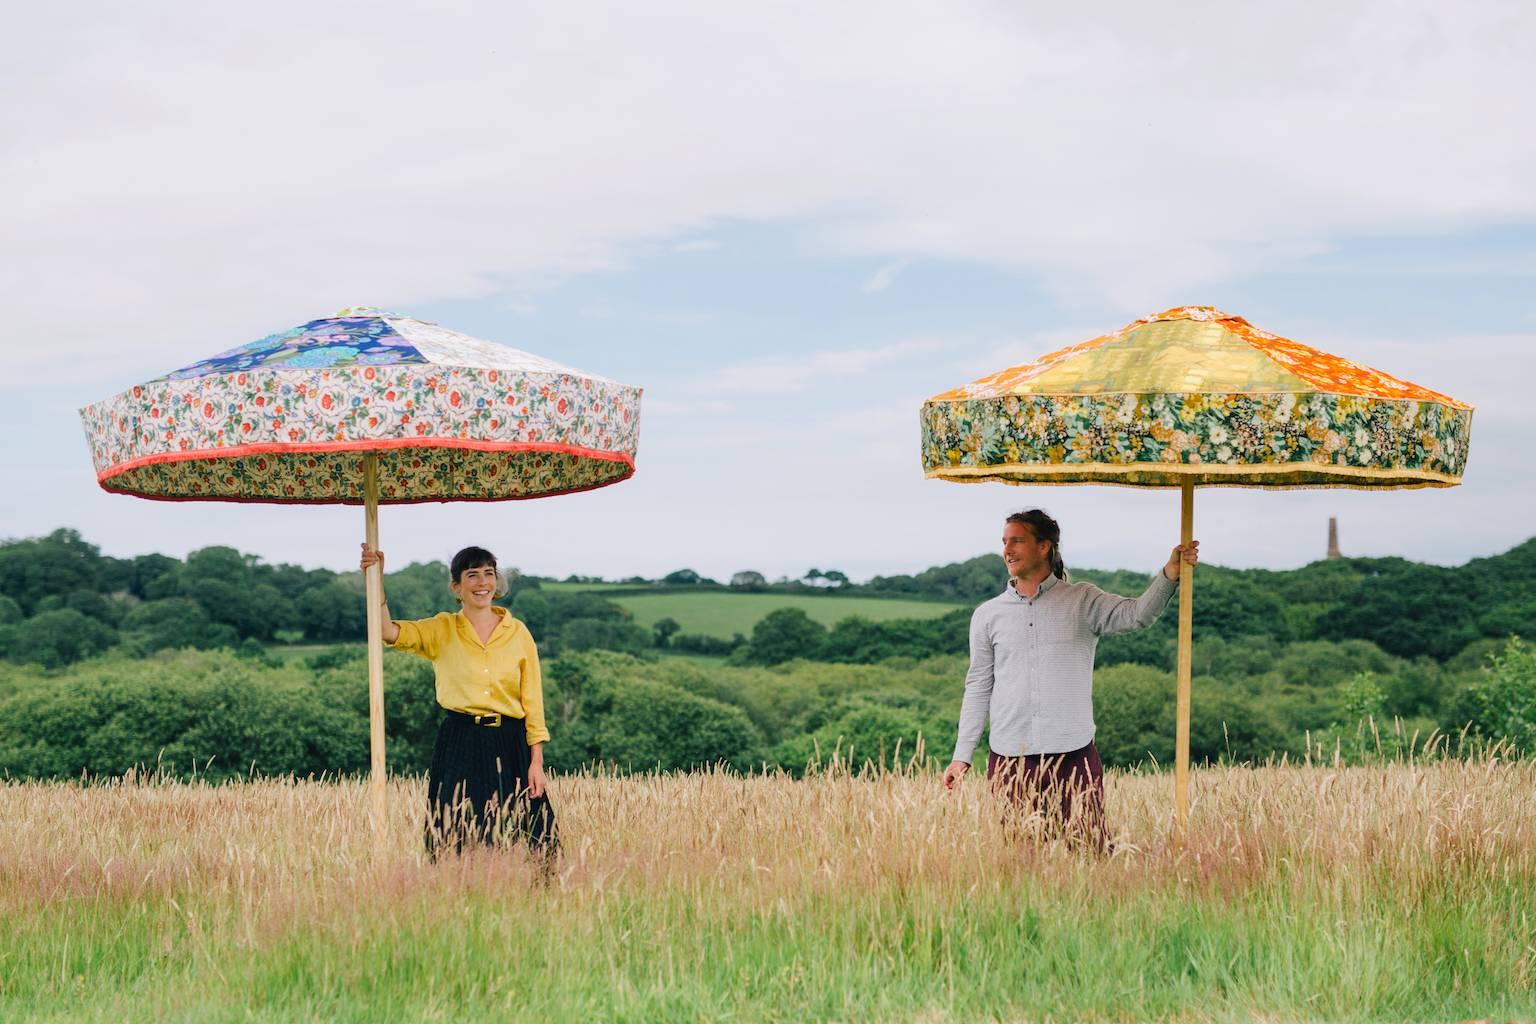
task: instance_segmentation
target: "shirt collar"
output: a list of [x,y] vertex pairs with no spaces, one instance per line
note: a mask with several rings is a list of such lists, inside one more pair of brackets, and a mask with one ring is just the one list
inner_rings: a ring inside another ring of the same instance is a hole
[[[493,605],[492,609],[498,618],[498,622],[492,633],[493,638],[499,632],[508,627],[513,621],[508,610],[501,606]],[[461,628],[467,630],[469,634],[478,638],[473,625],[468,619],[461,607],[455,614]]]
[[1005,587],[1005,594],[1009,595],[1018,600],[1030,600],[1037,599],[1043,596],[1062,581],[1052,573],[1040,584],[1037,594],[1032,598],[1028,598],[1017,590],[1014,585],[1014,580],[1010,579]]

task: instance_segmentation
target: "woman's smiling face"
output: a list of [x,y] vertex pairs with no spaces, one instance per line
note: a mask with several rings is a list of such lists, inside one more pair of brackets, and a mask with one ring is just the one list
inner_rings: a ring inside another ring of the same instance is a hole
[[467,568],[463,570],[458,580],[450,585],[466,609],[486,609],[490,607],[496,595],[497,585],[497,571],[494,565]]

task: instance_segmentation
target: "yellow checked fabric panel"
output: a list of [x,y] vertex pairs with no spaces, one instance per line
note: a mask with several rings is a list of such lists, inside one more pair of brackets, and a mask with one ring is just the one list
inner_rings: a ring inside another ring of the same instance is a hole
[[1206,391],[1225,393],[1281,392],[1303,393],[1315,388],[1215,322],[1166,321],[1140,326],[1124,336],[1068,359],[1012,389],[1015,394],[1187,393]]

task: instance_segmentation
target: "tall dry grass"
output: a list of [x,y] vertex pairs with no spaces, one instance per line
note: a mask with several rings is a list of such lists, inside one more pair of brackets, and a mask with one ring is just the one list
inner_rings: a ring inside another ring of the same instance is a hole
[[[90,785],[12,783],[0,787],[0,916],[9,932],[0,955],[0,1011],[90,1020],[154,998],[174,1018],[253,991],[283,1020],[346,994],[389,994],[425,1019],[488,999],[486,986],[511,984],[521,1005],[622,1019],[703,1019],[726,1011],[742,1019],[886,1018],[921,1012],[933,1020],[1024,1017],[1332,1019],[1351,1016],[1347,985],[1361,986],[1360,1019],[1394,1019],[1407,1006],[1432,1014],[1528,1013],[1536,981],[1536,764],[1491,756],[1370,767],[1218,767],[1195,772],[1190,827],[1180,836],[1171,827],[1171,781],[1166,775],[1108,773],[1107,806],[1116,852],[1102,857],[1008,833],[996,798],[975,778],[950,795],[924,770],[853,773],[841,766],[803,780],[713,772],[645,777],[586,774],[556,778],[551,789],[565,849],[547,882],[521,851],[486,851],[430,864],[420,841],[425,787],[420,780],[393,780],[383,835],[370,828],[363,783],[266,780],[215,786],[133,779]],[[507,948],[513,981],[480,959]],[[114,999],[74,1001],[107,989]]]

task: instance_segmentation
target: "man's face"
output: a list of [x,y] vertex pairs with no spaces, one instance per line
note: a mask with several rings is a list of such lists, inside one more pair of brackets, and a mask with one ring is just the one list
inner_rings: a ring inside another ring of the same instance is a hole
[[1010,522],[1005,524],[1002,540],[1003,546],[1003,556],[1010,577],[1028,579],[1047,568],[1050,546],[1049,542],[1039,541],[1028,526],[1022,523]]

